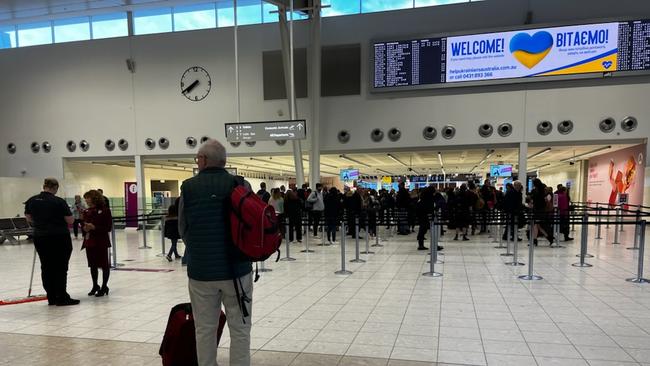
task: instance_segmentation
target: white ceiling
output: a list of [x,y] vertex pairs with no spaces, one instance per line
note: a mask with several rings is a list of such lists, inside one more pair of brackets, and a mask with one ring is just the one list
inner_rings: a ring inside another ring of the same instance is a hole
[[[413,152],[395,152],[390,154],[405,164],[405,166],[393,160],[385,153],[350,153],[345,156],[365,164],[358,164],[340,157],[339,154],[326,154],[321,156],[321,170],[324,176],[331,175],[338,175],[340,169],[351,168],[358,168],[363,175],[441,174],[442,170],[437,154],[438,150]],[[470,149],[440,150],[446,174],[463,173],[484,173],[488,171],[491,164],[518,164],[518,148],[497,148],[493,149]],[[611,145],[552,146],[550,151],[528,160],[528,170],[542,166],[542,169],[556,169],[570,165],[568,161],[562,162],[562,160],[609,146],[609,149],[592,153],[578,158],[585,159],[606,152],[616,151],[632,145]],[[295,175],[293,155],[277,156],[267,156],[244,157],[238,156],[228,158],[228,166],[237,168],[241,171],[250,171],[291,176]],[[190,171],[195,165],[192,158],[183,157],[179,158],[151,159],[146,161],[148,165],[166,168]],[[123,161],[102,161],[97,163],[116,165],[133,166],[133,162]],[[528,157],[549,147],[529,147]],[[305,173],[308,171],[308,155],[303,155]],[[495,150],[489,158],[485,159],[491,150]],[[479,163],[485,158],[484,164]]]

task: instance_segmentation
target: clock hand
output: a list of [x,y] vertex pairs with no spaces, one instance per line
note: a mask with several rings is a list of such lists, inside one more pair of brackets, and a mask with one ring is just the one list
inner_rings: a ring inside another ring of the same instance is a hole
[[199,84],[199,80],[195,80],[194,82],[190,84],[187,88],[182,91],[183,94],[189,93],[192,90]]

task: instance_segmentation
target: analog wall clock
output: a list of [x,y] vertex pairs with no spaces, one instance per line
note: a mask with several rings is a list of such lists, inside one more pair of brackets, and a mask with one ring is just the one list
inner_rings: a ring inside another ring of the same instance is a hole
[[183,74],[180,82],[181,94],[191,101],[197,102],[203,100],[209,93],[211,89],[211,79],[209,73],[203,68],[199,66],[194,66],[187,69]]

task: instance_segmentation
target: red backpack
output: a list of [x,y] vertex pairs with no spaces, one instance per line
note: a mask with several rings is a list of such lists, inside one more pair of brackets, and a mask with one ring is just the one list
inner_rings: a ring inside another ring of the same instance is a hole
[[282,241],[279,222],[273,207],[263,202],[261,198],[241,184],[235,187],[231,194],[231,212],[230,216],[231,230],[231,234],[233,242],[243,256],[252,261],[263,261],[270,257],[274,253],[278,252],[277,262],[280,254],[279,248]]

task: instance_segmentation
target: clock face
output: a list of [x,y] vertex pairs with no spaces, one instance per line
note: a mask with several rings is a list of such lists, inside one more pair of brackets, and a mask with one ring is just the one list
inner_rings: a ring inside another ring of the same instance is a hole
[[211,87],[211,80],[210,76],[206,70],[198,65],[187,69],[182,75],[180,84],[181,92],[187,99],[197,102],[202,100],[209,94]]

